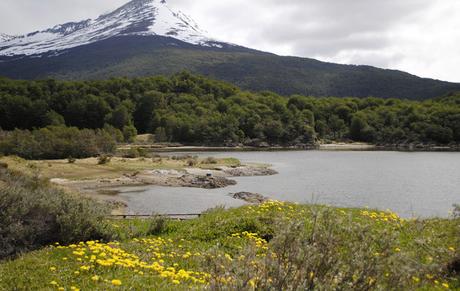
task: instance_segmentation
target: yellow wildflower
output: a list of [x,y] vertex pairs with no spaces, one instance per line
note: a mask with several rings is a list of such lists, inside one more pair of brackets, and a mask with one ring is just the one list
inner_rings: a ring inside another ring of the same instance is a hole
[[180,284],[180,281],[176,280],[172,280],[172,283],[175,284]]
[[56,267],[50,267],[50,271],[56,271]]
[[112,285],[117,286],[123,285],[122,284],[121,280],[115,279],[111,281]]
[[100,277],[98,275],[94,275],[96,276],[91,277],[91,280],[95,281],[99,281]]
[[443,283],[442,286],[447,289],[449,289],[449,284],[447,283]]

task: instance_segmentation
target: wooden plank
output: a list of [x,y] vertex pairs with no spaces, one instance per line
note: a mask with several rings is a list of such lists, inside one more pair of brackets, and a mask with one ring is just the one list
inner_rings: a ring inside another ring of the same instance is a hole
[[199,217],[203,214],[168,214],[148,215],[137,215],[139,214],[133,215],[128,214],[124,215],[122,214],[120,215],[110,215],[107,217],[120,218],[151,218],[159,216],[161,217],[174,218],[182,219],[186,217]]

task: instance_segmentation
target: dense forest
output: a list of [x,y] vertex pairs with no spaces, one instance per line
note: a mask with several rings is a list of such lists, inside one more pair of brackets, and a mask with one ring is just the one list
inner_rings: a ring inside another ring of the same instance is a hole
[[[319,141],[360,141],[381,144],[431,143],[446,144],[460,142],[460,93],[420,102],[396,99],[362,98],[319,98],[296,95],[285,97],[269,92],[256,93],[244,91],[230,84],[183,72],[170,77],[128,78],[118,78],[101,81],[59,81],[50,79],[39,81],[22,81],[0,78],[0,128],[4,131],[17,130],[16,135],[24,131],[52,126],[65,126],[83,129],[106,129],[97,133],[111,132],[117,141],[129,141],[135,133],[154,133],[157,142],[180,142],[186,144],[215,145],[234,144],[257,145],[264,143],[272,145],[288,145],[309,144]],[[3,131],[3,138],[8,135]]]

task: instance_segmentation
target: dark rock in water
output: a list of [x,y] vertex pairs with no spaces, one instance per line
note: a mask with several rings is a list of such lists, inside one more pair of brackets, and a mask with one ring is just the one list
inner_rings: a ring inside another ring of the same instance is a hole
[[233,167],[229,169],[224,170],[224,172],[234,177],[249,176],[267,176],[274,175],[278,174],[278,172],[270,168],[262,167],[249,167],[245,166],[247,167]]
[[226,187],[232,185],[236,185],[237,183],[236,181],[228,179],[224,177],[207,177],[204,179],[204,183],[202,188],[206,188],[210,189],[221,188]]
[[257,193],[245,192],[240,192],[236,193],[231,193],[231,196],[235,199],[239,199],[245,201],[249,203],[256,203],[254,204],[262,203],[268,200],[268,198],[267,198],[262,195]]
[[180,179],[182,182],[182,186],[191,187],[210,189],[223,188],[232,185],[237,185],[236,181],[228,179],[224,177],[215,177],[188,175],[183,175]]

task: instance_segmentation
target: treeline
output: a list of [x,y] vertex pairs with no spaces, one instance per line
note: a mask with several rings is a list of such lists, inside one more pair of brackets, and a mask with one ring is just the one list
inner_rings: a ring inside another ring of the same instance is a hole
[[363,98],[316,98],[296,95],[285,97],[269,92],[254,93],[243,91],[230,84],[183,72],[169,77],[136,78],[132,79],[120,78],[101,81],[58,81],[54,80],[32,81],[18,81],[0,78],[0,127],[4,130],[29,129],[60,125],[89,129],[116,128],[128,138],[135,132],[155,134],[157,142],[171,141],[189,144],[212,144],[216,145],[242,143],[250,145],[265,142],[272,144],[290,145],[312,143],[319,139],[327,141],[362,141],[374,143],[409,143],[418,142],[444,144],[460,142],[460,95],[453,94],[442,98],[420,102],[395,99]]
[[75,127],[53,126],[30,131],[28,130],[0,131],[0,154],[7,155],[16,155],[28,159],[38,159],[81,158],[91,157],[104,154],[111,154],[115,152],[117,142],[122,142],[124,138],[119,130],[107,126],[103,129],[84,129],[80,130]]

